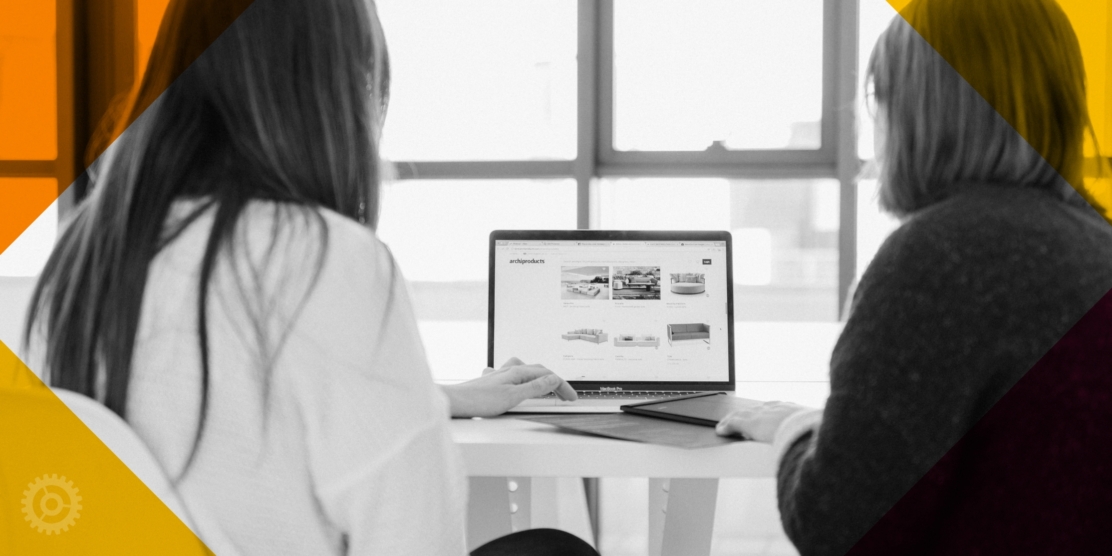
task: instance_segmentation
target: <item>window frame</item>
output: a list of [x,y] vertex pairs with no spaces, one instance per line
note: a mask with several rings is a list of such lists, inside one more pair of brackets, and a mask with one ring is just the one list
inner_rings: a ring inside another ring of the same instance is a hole
[[399,181],[414,179],[523,179],[574,178],[577,183],[577,229],[590,229],[598,219],[593,213],[592,192],[600,178],[623,177],[711,177],[743,179],[838,179],[840,184],[838,290],[839,315],[843,310],[856,271],[857,177],[863,162],[857,157],[857,69],[859,0],[823,0],[823,87],[821,147],[814,150],[787,149],[687,152],[659,151],[626,152],[613,149],[613,66],[614,0],[577,0],[578,41],[577,96],[577,148],[574,160],[394,161]]
[[75,104],[74,70],[75,66],[74,45],[75,41],[74,0],[56,0],[55,8],[56,88],[57,157],[51,160],[0,159],[0,178],[49,178],[57,180],[60,205],[73,205],[73,195],[64,194],[76,177]]
[[659,175],[655,170],[667,171],[679,167],[703,168],[721,166],[740,166],[756,173],[775,172],[782,167],[804,168],[809,167],[820,172],[831,169],[835,161],[835,126],[825,124],[833,120],[834,76],[828,69],[832,38],[836,36],[835,20],[830,14],[837,0],[824,0],[823,28],[824,38],[821,121],[821,146],[817,149],[711,150],[703,151],[619,151],[613,148],[614,130],[614,69],[615,0],[599,0],[599,79],[598,84],[601,102],[599,106],[599,159],[608,166],[643,168]]
[[[860,0],[823,0],[823,87],[821,147],[815,150],[752,150],[692,152],[624,152],[613,149],[613,68],[614,0],[577,0],[577,156],[571,160],[407,161],[394,161],[397,180],[539,179],[574,178],[577,184],[577,229],[592,229],[592,223],[599,221],[591,198],[600,178],[631,177],[714,177],[740,179],[803,179],[832,178],[840,181],[838,292],[839,314],[844,310],[848,293],[856,274],[857,242],[857,178],[863,162],[857,156],[858,25]],[[58,179],[60,194],[68,190],[82,169],[77,154],[81,131],[77,129],[75,85],[79,73],[75,65],[75,37],[81,22],[75,23],[75,0],[57,0],[58,158],[52,161],[0,160],[0,177],[48,177]],[[71,213],[76,191],[61,195],[60,218]]]
[[117,95],[130,89],[137,72],[134,46],[137,39],[134,2],[87,3],[74,0],[55,0],[56,15],[57,157],[53,160],[0,160],[0,177],[52,178],[58,181],[58,223],[67,221],[86,192],[84,156],[91,135],[103,114]]

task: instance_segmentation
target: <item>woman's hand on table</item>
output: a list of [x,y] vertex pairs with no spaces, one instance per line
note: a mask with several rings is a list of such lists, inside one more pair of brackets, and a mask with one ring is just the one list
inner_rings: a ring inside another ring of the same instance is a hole
[[738,435],[744,438],[760,442],[773,443],[777,431],[786,419],[797,412],[805,411],[809,408],[792,403],[776,401],[768,401],[743,409],[735,411],[721,420],[716,427],[716,432],[722,436]]
[[538,397],[554,392],[560,399],[572,401],[577,399],[577,394],[569,384],[550,370],[540,365],[527,365],[517,358],[511,358],[500,369],[486,368],[481,377],[463,383],[441,386],[450,401],[451,413],[453,417],[485,417],[499,415],[527,399]]

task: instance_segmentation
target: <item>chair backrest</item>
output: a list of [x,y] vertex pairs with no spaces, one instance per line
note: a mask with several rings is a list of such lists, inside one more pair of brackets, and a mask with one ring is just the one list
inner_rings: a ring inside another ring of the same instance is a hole
[[103,405],[88,397],[68,390],[54,389],[54,393],[98,436],[146,485],[176,515],[218,556],[239,556],[239,552],[219,527],[200,508],[187,506],[180,497],[158,462],[145,444],[125,421]]
[[10,349],[17,352],[22,340],[22,329],[26,313],[37,279],[32,277],[12,277],[0,276],[0,307],[3,307],[4,312],[0,317],[0,340],[7,344]]

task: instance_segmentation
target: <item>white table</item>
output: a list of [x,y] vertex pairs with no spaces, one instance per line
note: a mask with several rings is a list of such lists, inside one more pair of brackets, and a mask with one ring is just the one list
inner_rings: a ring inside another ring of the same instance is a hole
[[[649,544],[651,556],[702,556],[709,555],[719,478],[762,478],[776,474],[770,446],[753,443],[739,443],[722,447],[688,450],[567,433],[547,425],[504,417],[483,420],[452,420],[451,431],[462,451],[471,482],[469,541],[472,546],[517,530],[552,525],[555,505],[564,508],[577,503],[585,517],[582,485],[575,501],[555,485],[570,486],[582,477],[649,478]],[[842,325],[835,323],[739,323],[735,324],[738,395],[758,399],[790,401],[814,407],[822,406],[829,392],[827,362]],[[470,323],[424,323],[425,333],[450,333],[459,343],[430,349],[430,358],[440,380],[464,380],[472,376],[450,374],[451,364],[469,349],[476,349],[473,359],[485,356],[485,329]]]
[[655,556],[706,556],[710,551],[719,478],[754,478],[775,476],[775,464],[770,446],[751,442],[694,450],[616,440],[564,432],[548,425],[503,417],[494,419],[452,421],[452,435],[461,449],[471,481],[468,535],[470,548],[511,532],[550,524],[558,500],[554,500],[556,477],[649,477],[650,555]]

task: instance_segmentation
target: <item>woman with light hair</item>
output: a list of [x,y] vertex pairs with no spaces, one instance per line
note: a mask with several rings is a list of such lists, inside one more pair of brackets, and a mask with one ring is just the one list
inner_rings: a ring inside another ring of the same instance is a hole
[[[869,64],[867,82],[876,119],[881,206],[902,219],[862,276],[830,364],[831,394],[822,411],[774,401],[730,416],[719,423],[719,431],[773,444],[779,459],[778,492],[783,527],[802,554],[1105,554],[1112,541],[1112,371],[1107,365],[1112,312],[1101,300],[1112,287],[1112,229],[1088,201],[1096,201],[1084,177],[1085,138],[1092,137],[1080,47],[1064,11],[1052,0],[916,0],[906,7],[878,41]],[[1068,331],[1099,339],[1089,344],[1071,338],[1065,347],[1051,349]]]

